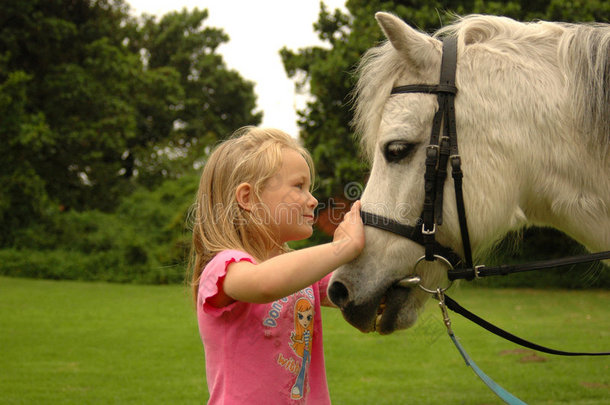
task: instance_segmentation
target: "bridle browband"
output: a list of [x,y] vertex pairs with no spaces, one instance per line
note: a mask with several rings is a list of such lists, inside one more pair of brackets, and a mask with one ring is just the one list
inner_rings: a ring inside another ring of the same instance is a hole
[[[455,77],[457,61],[457,36],[448,36],[442,39],[443,46],[439,85],[419,84],[398,86],[391,89],[391,94],[414,93],[437,94],[438,110],[434,115],[429,144],[426,149],[424,184],[425,192],[422,212],[414,227],[370,212],[361,211],[361,216],[364,224],[397,234],[424,246],[426,254],[416,262],[423,260],[433,261],[440,257],[451,265],[448,275],[450,280],[463,279],[470,280],[481,277],[544,269],[587,262],[610,259],[610,251],[601,252],[571,257],[508,266],[504,265],[494,267],[478,266],[473,265],[471,246],[468,231],[462,187],[463,175],[458,147],[454,101],[458,90],[455,83]],[[449,162],[454,185],[457,211],[463,248],[463,257],[448,247],[442,245],[435,240],[436,227],[442,225],[443,192]]]
[[[361,216],[364,224],[397,234],[424,246],[426,261],[434,261],[436,256],[444,257],[455,269],[460,262],[469,269],[473,264],[462,190],[462,178],[461,161],[458,148],[454,101],[457,91],[455,83],[455,75],[457,59],[457,39],[454,35],[443,39],[443,49],[439,85],[418,84],[394,87],[390,94],[413,93],[436,94],[439,108],[434,116],[429,144],[426,149],[424,182],[425,194],[422,213],[414,226],[406,225],[385,217],[362,211]],[[442,224],[443,191],[449,161],[451,165],[451,172],[454,183],[457,208],[464,253],[463,259],[451,249],[440,244],[435,240],[436,226]]]

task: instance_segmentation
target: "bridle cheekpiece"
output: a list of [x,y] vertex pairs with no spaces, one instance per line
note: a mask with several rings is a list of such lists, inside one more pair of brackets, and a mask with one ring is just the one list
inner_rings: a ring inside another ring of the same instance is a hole
[[[419,84],[394,87],[390,94],[415,93],[437,94],[438,110],[434,115],[429,144],[426,149],[424,182],[425,194],[422,212],[415,226],[406,225],[386,217],[362,211],[361,216],[364,224],[391,232],[407,238],[425,247],[425,261],[434,261],[440,256],[454,268],[460,264],[467,268],[472,268],[472,256],[463,197],[461,161],[458,148],[454,101],[457,91],[455,80],[457,57],[457,37],[449,36],[443,39],[443,49],[439,85]],[[438,243],[435,238],[437,226],[442,225],[443,192],[449,162],[451,166],[451,172],[454,183],[458,216],[463,245],[464,255],[463,259],[451,249]]]

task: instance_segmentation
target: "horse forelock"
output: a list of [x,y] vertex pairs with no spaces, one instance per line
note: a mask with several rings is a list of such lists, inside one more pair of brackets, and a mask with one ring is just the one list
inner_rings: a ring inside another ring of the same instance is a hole
[[359,78],[352,95],[355,105],[355,112],[352,124],[355,128],[357,137],[359,138],[366,157],[372,161],[376,138],[376,132],[380,122],[383,107],[396,79],[404,69],[404,61],[393,48],[390,42],[386,41],[377,47],[369,49],[361,59],[356,71]]

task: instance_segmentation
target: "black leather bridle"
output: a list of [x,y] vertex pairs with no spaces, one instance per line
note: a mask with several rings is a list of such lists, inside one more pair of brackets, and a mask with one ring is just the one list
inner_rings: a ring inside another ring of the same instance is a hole
[[[503,265],[492,267],[473,265],[472,253],[468,230],[462,187],[461,159],[459,154],[454,102],[457,91],[455,80],[457,57],[457,39],[454,35],[443,38],[443,47],[439,85],[421,84],[393,87],[390,94],[411,93],[419,93],[436,94],[439,108],[434,115],[429,144],[426,149],[424,182],[425,192],[423,210],[414,227],[370,212],[361,211],[361,216],[364,224],[391,232],[409,239],[425,247],[425,260],[433,261],[440,257],[451,265],[448,275],[450,280],[467,279],[535,270],[545,269],[585,262],[598,261],[610,258],[610,251],[550,260],[514,265]],[[450,248],[442,245],[435,240],[436,227],[442,225],[443,192],[449,162],[454,183],[457,211],[463,247],[463,258]]]
[[[458,148],[454,101],[457,90],[455,83],[455,75],[457,59],[457,39],[453,36],[443,39],[443,50],[439,85],[418,84],[394,87],[390,94],[411,93],[419,93],[436,94],[439,108],[434,116],[429,144],[426,149],[425,174],[425,195],[422,213],[414,226],[406,225],[385,217],[362,211],[361,216],[364,224],[385,230],[402,236],[424,246],[426,261],[434,261],[437,255],[443,257],[455,268],[461,263],[468,268],[472,268],[472,256],[462,190],[462,180],[461,161]],[[451,249],[440,244],[435,239],[436,227],[442,225],[443,190],[449,161],[451,165],[451,172],[454,182],[458,215],[464,251],[464,260]]]

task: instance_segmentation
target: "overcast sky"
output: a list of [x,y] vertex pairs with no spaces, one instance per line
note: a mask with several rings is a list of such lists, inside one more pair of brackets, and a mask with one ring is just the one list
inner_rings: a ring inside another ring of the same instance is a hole
[[[204,25],[221,28],[230,36],[230,41],[218,48],[229,68],[237,70],[243,78],[255,82],[258,109],[264,112],[262,125],[279,128],[294,136],[298,134],[296,109],[304,108],[305,96],[296,94],[294,84],[286,75],[278,51],[285,46],[293,50],[314,45],[322,45],[313,29],[313,23],[318,20],[319,0],[152,0],[127,0],[136,16],[145,13],[161,16],[171,11],[180,10],[184,7],[190,10],[196,7],[200,9],[208,9],[209,16]],[[328,9],[344,8],[345,0],[323,0]]]

